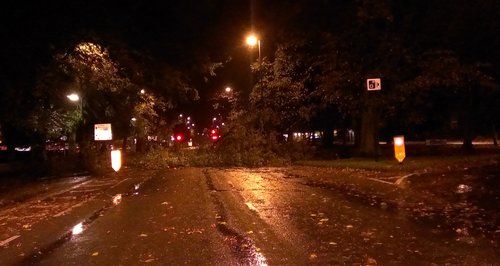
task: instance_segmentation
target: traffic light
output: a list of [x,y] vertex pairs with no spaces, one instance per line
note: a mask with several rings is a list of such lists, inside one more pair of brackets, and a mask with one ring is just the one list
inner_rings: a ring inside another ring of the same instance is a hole
[[182,134],[176,134],[175,136],[175,140],[178,142],[182,142],[184,138]]
[[216,129],[212,129],[210,132],[210,138],[212,141],[216,141],[220,138],[219,137],[218,133]]

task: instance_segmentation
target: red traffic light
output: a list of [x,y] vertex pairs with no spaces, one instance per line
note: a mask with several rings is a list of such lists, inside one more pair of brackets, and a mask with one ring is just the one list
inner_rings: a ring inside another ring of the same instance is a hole
[[182,134],[178,134],[175,136],[175,140],[178,142],[181,142],[183,139],[183,135]]
[[217,130],[215,129],[213,129],[209,132],[211,132],[210,136],[211,140],[215,141],[218,140],[219,136]]

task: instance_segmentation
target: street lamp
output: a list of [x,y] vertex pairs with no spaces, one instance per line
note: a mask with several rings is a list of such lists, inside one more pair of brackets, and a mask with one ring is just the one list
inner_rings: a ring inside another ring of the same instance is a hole
[[67,95],[67,98],[71,101],[75,102],[79,100],[80,98],[78,94],[74,93]]
[[258,48],[258,62],[261,63],[261,42],[259,38],[254,34],[251,34],[247,36],[246,41],[247,45],[251,46],[249,47],[255,47],[257,44]]
[[225,90],[226,93],[230,93],[231,91],[231,87],[226,87]]
[[[78,102],[79,100],[80,106],[80,113],[81,117],[80,118],[83,123],[83,101],[81,97],[77,94],[76,93],[72,93],[66,96],[69,100],[73,102]],[[70,139],[69,142],[70,149],[73,153],[76,149],[76,129],[73,129],[71,133]]]
[[70,101],[75,102],[79,101],[80,105],[80,113],[82,121],[83,121],[83,98],[79,96],[79,95],[75,93],[72,93],[66,96]]

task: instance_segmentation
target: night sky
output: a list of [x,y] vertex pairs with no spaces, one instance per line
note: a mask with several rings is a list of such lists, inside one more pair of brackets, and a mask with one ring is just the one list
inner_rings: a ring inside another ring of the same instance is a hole
[[[257,25],[253,24],[256,4],[249,1],[215,0],[196,1],[34,1],[30,2],[14,1],[3,3],[0,12],[0,34],[2,38],[0,49],[0,86],[31,86],[36,78],[36,70],[51,60],[51,56],[62,49],[67,49],[71,43],[78,42],[87,36],[98,36],[104,45],[108,42],[119,42],[150,56],[155,61],[171,65],[175,69],[189,69],[203,57],[213,61],[226,61],[230,58],[248,69],[248,50],[243,43],[244,35]],[[204,98],[215,89],[206,87],[221,86],[235,84],[231,77],[241,79],[230,73],[225,73],[229,76],[226,80],[221,76],[216,77],[212,83],[198,89]]]
[[[338,30],[343,28],[355,12],[353,8],[360,1],[320,0],[275,1],[255,0],[142,1],[78,1],[3,1],[0,10],[0,87],[19,83],[25,86],[33,83],[37,69],[48,62],[53,54],[68,47],[70,43],[80,41],[87,36],[98,36],[104,45],[109,42],[118,41],[150,55],[157,61],[166,63],[177,69],[189,69],[204,56],[213,61],[223,62],[231,58],[233,66],[226,66],[208,87],[222,87],[226,85],[241,86],[248,82],[249,66],[253,56],[243,42],[245,34],[254,29],[259,33],[262,40],[262,56],[272,56],[277,39],[286,39],[287,29],[296,28],[305,31],[319,25]],[[415,24],[415,32],[407,31],[407,36],[424,39],[431,45],[445,43],[456,46],[477,59],[500,58],[497,47],[500,42],[498,36],[490,33],[498,32],[499,22],[493,24],[484,18],[491,18],[499,9],[498,1],[485,1],[459,11],[453,11],[454,4],[446,1],[411,1],[413,8],[422,8],[422,18],[402,18],[401,23],[427,23],[428,26]],[[400,11],[406,3],[394,2]],[[421,25],[430,30],[426,32],[418,31]],[[472,32],[476,36],[464,35],[466,31]],[[197,87],[202,92],[210,89],[202,87]]]
[[[242,43],[246,33],[253,29],[258,31],[263,41],[263,55],[270,54],[274,51],[273,44],[277,38],[283,38],[284,28],[301,28],[307,31],[307,25],[329,24],[330,28],[346,26],[339,17],[350,15],[347,6],[354,6],[358,1],[348,4],[344,1],[330,0],[292,1],[234,0],[135,1],[3,1],[0,10],[1,62],[2,72],[9,71],[4,78],[8,78],[12,75],[24,75],[31,65],[44,64],[56,50],[66,47],[69,42],[81,39],[87,32],[101,37],[104,43],[108,40],[119,40],[134,48],[148,52],[158,60],[162,60],[180,67],[190,66],[199,56],[209,56],[215,61],[239,57],[248,52]],[[479,36],[485,29],[489,32],[500,25],[482,18],[492,17],[492,12],[498,12],[499,4],[495,1],[486,0],[470,6],[472,8],[457,11],[453,10],[454,6],[446,1],[410,1],[413,7],[422,8],[421,13],[432,32],[432,38],[440,37],[439,31],[443,31],[442,38],[458,44],[465,41],[470,43],[468,49],[475,53],[491,51],[497,40],[496,36]],[[465,36],[461,29],[470,27],[477,36]],[[408,18],[400,21],[404,23],[419,23],[417,19]],[[430,32],[414,32],[426,36]],[[406,5],[395,1],[394,6]],[[444,40],[432,39],[439,42]]]
[[58,49],[67,42],[91,32],[103,38],[122,40],[132,47],[146,51],[160,59],[179,64],[190,60],[195,55],[203,51],[209,54],[224,53],[229,45],[235,44],[251,26],[251,3],[247,1],[169,1],[155,2],[147,1],[125,2],[103,1],[99,2],[85,1],[52,2],[38,1],[31,3],[19,2],[4,4],[1,11],[2,59],[9,62],[3,62],[2,66],[22,61],[41,61],[46,60],[54,49]]

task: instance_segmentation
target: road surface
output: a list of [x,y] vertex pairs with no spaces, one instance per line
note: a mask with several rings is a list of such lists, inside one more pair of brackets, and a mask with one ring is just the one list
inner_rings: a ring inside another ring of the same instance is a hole
[[420,223],[409,217],[408,213],[383,202],[375,204],[352,197],[333,187],[311,182],[304,176],[293,174],[286,169],[253,169],[182,168],[153,171],[127,171],[114,175],[98,178],[87,177],[75,178],[39,187],[37,193],[17,203],[4,206],[0,209],[1,236],[0,241],[0,265],[246,265],[500,265],[500,255],[495,245],[486,239],[461,237],[439,229],[441,225]]

